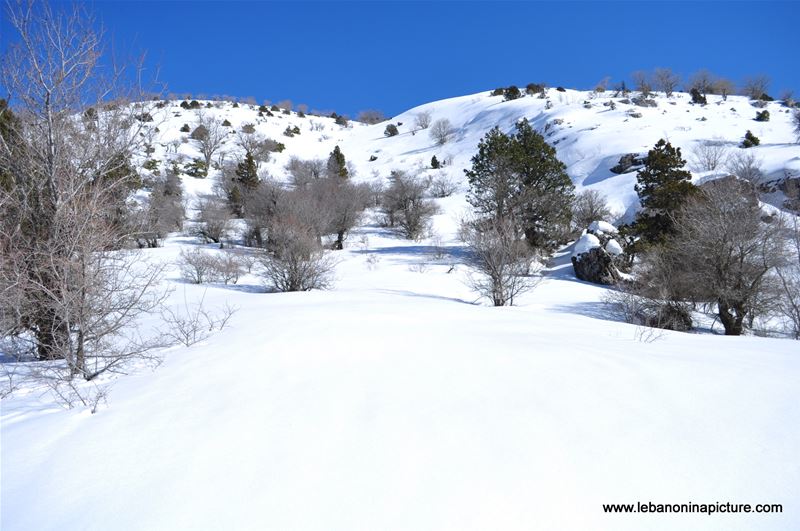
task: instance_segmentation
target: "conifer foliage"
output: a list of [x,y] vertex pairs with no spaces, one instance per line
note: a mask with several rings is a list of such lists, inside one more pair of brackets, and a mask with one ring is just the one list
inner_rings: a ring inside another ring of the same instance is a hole
[[472,159],[472,167],[465,171],[470,186],[468,200],[480,217],[511,220],[530,245],[535,248],[550,249],[558,242],[560,232],[569,221],[574,188],[564,165],[557,157],[556,150],[524,119],[516,125],[516,132],[509,136],[495,127],[479,143],[478,152]]
[[327,163],[327,170],[329,177],[339,177],[345,179],[349,177],[349,173],[347,168],[345,156],[337,145],[330,154]]

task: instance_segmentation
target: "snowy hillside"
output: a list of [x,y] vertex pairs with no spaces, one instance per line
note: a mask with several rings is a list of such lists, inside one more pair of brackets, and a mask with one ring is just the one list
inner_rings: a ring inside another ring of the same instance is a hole
[[[242,104],[236,109],[231,102],[201,102],[203,108],[196,110],[181,109],[177,101],[168,103],[164,110],[153,109],[152,143],[156,151],[149,156],[165,165],[176,159],[186,161],[199,156],[194,142],[180,143],[189,134],[178,131],[186,123],[192,130],[198,124],[198,113],[230,122],[229,138],[220,151],[230,157],[241,156],[241,149],[236,146],[235,132],[245,123],[255,124],[257,133],[285,144],[287,150],[274,156],[261,170],[278,179],[286,178],[285,166],[290,157],[325,159],[336,144],[340,147],[362,181],[385,179],[393,169],[414,170],[434,174],[429,168],[432,156],[448,164],[440,172],[465,185],[463,170],[469,167],[479,141],[493,126],[510,133],[519,119],[526,118],[555,146],[578,190],[595,189],[605,194],[618,213],[630,219],[639,203],[634,190],[635,170],[619,175],[609,171],[628,153],[646,154],[661,137],[681,148],[697,181],[706,177],[727,173],[723,165],[713,172],[704,171],[694,162],[693,151],[698,144],[713,142],[726,146],[729,155],[744,151],[739,147],[746,131],[751,130],[761,141],[760,146],[745,150],[759,161],[766,182],[787,178],[800,178],[800,149],[795,142],[790,111],[779,102],[768,102],[764,108],[756,108],[744,96],[708,96],[708,106],[693,105],[687,93],[675,93],[672,98],[654,96],[655,107],[641,107],[632,102],[631,98],[613,97],[611,93],[547,89],[545,98],[527,96],[510,102],[486,92],[421,105],[379,124],[367,126],[354,121],[347,127],[336,125],[332,118],[273,112],[274,116],[259,117],[257,106]],[[424,112],[429,113],[432,121],[447,119],[453,131],[447,143],[439,146],[426,131],[415,126],[416,116]],[[385,137],[384,131],[388,123],[399,124],[399,136]],[[755,121],[756,112],[768,110],[772,119],[766,122]],[[299,127],[301,134],[288,138],[283,133],[287,127]],[[194,183],[200,190],[209,188],[210,183]],[[785,197],[779,195],[774,201],[779,205]]]
[[[741,96],[694,107],[686,94],[656,98],[657,108],[644,108],[587,92],[548,90],[546,99],[527,97],[507,102],[486,92],[423,105],[392,118],[400,135],[384,137],[386,124],[338,126],[332,118],[281,113],[260,117],[257,107],[221,102],[196,110],[181,109],[180,102],[152,103],[149,142],[153,150],[135,162],[154,160],[162,174],[174,163],[183,166],[202,155],[182,126],[196,127],[200,112],[230,122],[228,139],[213,160],[239,156],[234,133],[250,122],[259,134],[285,144],[260,170],[283,181],[290,157],[325,158],[338,144],[362,182],[384,179],[395,169],[447,175],[461,184],[461,193],[439,200],[432,237],[412,242],[379,225],[370,210],[339,251],[328,252],[338,262],[332,290],[267,294],[258,275],[246,274],[235,284],[188,284],[176,266],[181,250],[201,248],[212,254],[224,252],[190,234],[173,233],[160,248],[142,250],[143,260],[169,265],[163,287],[173,289],[167,304],[178,310],[201,302],[212,312],[228,304],[238,308],[225,329],[190,347],[171,347],[160,353],[164,363],[86,385],[113,386],[95,415],[82,405],[66,410],[48,388],[25,385],[0,402],[0,526],[4,530],[71,530],[280,529],[284,530],[745,529],[787,530],[800,528],[800,385],[800,347],[792,340],[714,335],[705,321],[698,333],[658,331],[616,321],[601,302],[608,289],[576,280],[567,246],[554,256],[543,273],[541,284],[507,308],[482,305],[468,286],[463,246],[456,238],[457,220],[466,208],[464,172],[481,137],[495,125],[508,132],[524,116],[556,147],[577,187],[603,191],[621,216],[636,209],[635,171],[619,175],[610,171],[626,153],[644,153],[664,136],[689,153],[697,141],[721,141],[735,150],[747,129],[762,139],[755,152],[768,179],[800,175],[800,146],[794,144],[789,117],[779,103],[769,103],[770,122],[753,121],[757,110]],[[638,502],[783,504],[783,512],[771,514],[605,514],[602,505]],[[417,114],[425,111],[452,124],[450,141],[438,146],[425,129],[412,132]],[[206,178],[181,177],[189,200],[212,191],[217,169]],[[140,321],[142,331],[158,326],[158,315]],[[429,169],[432,156],[447,163],[442,170]],[[695,181],[715,172],[694,172]],[[287,126],[301,133],[285,137]]]

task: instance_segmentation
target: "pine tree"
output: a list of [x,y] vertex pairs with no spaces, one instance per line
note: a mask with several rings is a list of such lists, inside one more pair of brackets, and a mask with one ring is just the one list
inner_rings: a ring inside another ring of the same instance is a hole
[[431,168],[434,169],[438,169],[442,166],[441,165],[436,156],[434,155],[431,160]]
[[470,186],[468,200],[481,216],[498,220],[511,219],[530,245],[537,248],[549,249],[557,242],[560,228],[569,222],[574,187],[564,165],[557,157],[556,150],[546,142],[544,138],[531,127],[527,120],[523,120],[516,125],[516,133],[511,136],[504,134],[496,126],[479,143],[478,152],[472,159],[472,169],[465,170]]
[[691,182],[691,173],[684,169],[686,162],[682,157],[680,149],[661,139],[648,153],[643,168],[638,172],[636,190],[644,210],[638,215],[636,221],[626,232],[632,236],[640,238],[641,243],[631,250],[636,251],[644,246],[663,242],[666,237],[674,233],[672,216],[697,189]]
[[330,177],[338,177],[344,179],[348,178],[349,176],[346,164],[346,160],[338,145],[337,145],[331,153],[327,162],[327,172]]
[[244,160],[238,164],[235,172],[237,177],[237,181],[246,189],[253,190],[258,187],[259,181],[256,163],[251,153],[248,151],[245,156]]

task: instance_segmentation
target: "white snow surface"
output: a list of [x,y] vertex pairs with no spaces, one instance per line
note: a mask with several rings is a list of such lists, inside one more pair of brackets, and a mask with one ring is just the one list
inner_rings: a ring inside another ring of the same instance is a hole
[[596,235],[588,233],[584,233],[575,244],[573,252],[573,256],[577,257],[582,254],[586,253],[595,248],[601,247],[601,243]]
[[623,253],[623,249],[621,245],[614,239],[610,239],[606,244],[604,248],[608,252],[612,255],[617,256]]
[[[379,227],[370,213],[339,252],[334,289],[301,293],[265,293],[257,277],[249,274],[236,285],[187,285],[174,265],[165,279],[173,306],[202,299],[211,311],[227,303],[239,307],[228,328],[193,346],[168,348],[158,369],[140,368],[100,384],[113,384],[107,404],[92,415],[86,408],[63,409],[45,389],[24,389],[0,401],[0,527],[4,530],[72,530],[279,529],[286,530],[745,529],[800,529],[800,350],[796,341],[697,333],[652,332],[614,320],[601,301],[608,288],[575,280],[569,259],[572,253],[600,241],[590,235],[556,255],[543,273],[544,282],[506,309],[479,304],[465,283],[464,250],[456,238],[457,220],[467,209],[463,190],[438,202],[443,212],[434,219],[437,239],[409,242]],[[636,108],[643,118],[628,118],[624,103],[612,111],[589,92],[548,90],[549,110],[545,100],[529,97],[509,102],[483,93],[424,105],[396,117],[402,134],[386,139],[383,124],[342,128],[325,118],[278,114],[256,125],[260,132],[287,144],[262,170],[281,180],[289,156],[325,157],[337,143],[357,170],[357,180],[383,179],[394,168],[425,170],[432,156],[451,161],[439,172],[460,181],[479,140],[494,124],[508,131],[521,116],[530,120],[547,133],[579,189],[592,188],[605,192],[619,215],[636,209],[635,174],[614,175],[607,170],[626,152],[645,152],[662,136],[685,148],[717,136],[734,145],[748,128],[763,140],[756,151],[768,174],[777,174],[799,157],[786,114],[770,102],[771,122],[753,122],[756,110],[740,96],[693,107],[685,94],[658,99],[659,108]],[[782,503],[781,514],[604,514],[602,503]],[[181,143],[178,128],[196,115],[172,102],[163,110],[153,158],[163,161],[199,156],[193,142]],[[453,141],[437,147],[425,131],[409,132],[415,114],[425,109],[454,123]],[[200,244],[193,238],[174,234],[162,248],[142,251],[146,259],[174,264],[181,249]],[[238,126],[257,120],[255,109],[226,103],[210,111]],[[211,191],[214,174],[206,179],[183,178],[186,194],[193,197]],[[299,125],[302,135],[282,138],[286,124]],[[140,323],[142,330],[159,324],[152,315]]]
[[596,232],[601,232],[607,234],[614,234],[618,232],[617,228],[611,224],[607,222],[601,220],[599,221],[593,221],[589,226],[589,230]]

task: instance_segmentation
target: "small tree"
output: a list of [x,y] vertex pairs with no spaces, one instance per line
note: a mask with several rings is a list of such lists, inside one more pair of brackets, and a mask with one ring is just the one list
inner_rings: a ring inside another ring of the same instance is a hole
[[748,148],[758,146],[760,143],[760,139],[753,134],[750,130],[747,130],[741,145],[742,148]]
[[653,79],[656,89],[664,92],[666,97],[671,98],[674,92],[681,82],[680,76],[668,68],[656,68],[653,75]]
[[393,171],[390,178],[390,186],[384,191],[381,203],[383,211],[386,217],[387,224],[392,227],[397,226],[405,237],[409,239],[417,239],[422,237],[429,229],[431,218],[437,211],[436,204],[426,198],[427,184],[421,180],[408,175],[401,171]]
[[796,137],[796,141],[800,144],[800,110],[795,110],[793,114],[792,119],[794,130]]
[[652,89],[652,84],[648,73],[640,70],[635,72],[630,75],[634,83],[635,89],[640,92],[642,96],[646,98],[650,96],[650,93]]
[[705,69],[701,69],[692,76],[689,83],[689,88],[696,91],[702,98],[704,104],[707,94],[714,94],[714,86],[716,78],[712,73]]
[[769,121],[770,117],[770,114],[768,110],[764,110],[756,113],[755,121],[761,122],[765,122]]
[[415,115],[415,126],[419,129],[426,129],[431,125],[432,116],[430,111],[421,111]]
[[327,162],[326,169],[328,177],[332,178],[336,177],[344,179],[348,178],[349,174],[345,157],[337,144],[330,154]]
[[726,165],[726,170],[732,175],[738,178],[751,183],[755,186],[761,185],[764,175],[761,166],[761,160],[756,157],[752,152],[743,152],[739,151],[728,159]]
[[585,229],[594,221],[603,221],[610,222],[612,217],[612,213],[608,205],[606,197],[600,192],[596,190],[585,190],[577,195],[572,207],[572,224],[573,230],[578,231]]
[[382,122],[386,119],[384,115],[381,111],[377,110],[365,110],[358,113],[356,120],[360,122],[372,125]]
[[431,168],[434,169],[438,169],[442,166],[441,165],[439,161],[436,156],[437,155],[433,155],[431,161]]
[[439,145],[443,145],[448,142],[452,133],[452,127],[450,121],[445,118],[434,121],[430,128],[430,137]]
[[219,120],[201,114],[198,127],[192,132],[191,138],[198,141],[200,145],[200,150],[203,155],[206,168],[211,168],[211,160],[214,154],[217,152],[224,142],[228,132]]
[[732,81],[728,79],[724,78],[719,78],[714,81],[714,91],[723,97],[723,101],[727,101],[727,97],[735,92],[735,87]]
[[468,277],[468,285],[483,297],[488,298],[494,306],[513,305],[515,298],[534,287],[538,282],[539,278],[531,276],[532,264],[535,258],[531,247],[518,238],[515,226],[510,220],[501,218],[472,220],[464,223],[460,233],[462,241],[467,244],[469,251],[469,262],[475,273]]
[[666,237],[674,232],[674,222],[672,214],[680,208],[689,196],[697,190],[691,183],[691,173],[683,169],[687,162],[682,158],[680,149],[661,139],[648,154],[644,166],[638,173],[635,189],[640,199],[643,210],[637,217],[632,227],[633,234],[641,238],[642,245],[653,244],[663,242]]
[[694,165],[698,171],[715,171],[727,161],[729,150],[723,141],[719,140],[707,140],[705,141],[700,141],[692,148],[692,156]]
[[513,85],[504,89],[503,93],[504,101],[508,101],[520,98],[522,94],[518,87]]
[[332,283],[335,264],[324,252],[313,232],[300,220],[279,217],[274,220],[269,229],[269,246],[260,259],[261,268],[260,273],[267,287],[280,292],[308,291],[314,289],[327,289]]
[[742,94],[753,100],[764,100],[769,99],[767,93],[770,83],[770,78],[762,74],[757,76],[753,76],[746,78],[743,82],[741,90]]
[[400,133],[396,125],[391,123],[386,126],[384,133],[385,136],[390,137],[396,136]]

